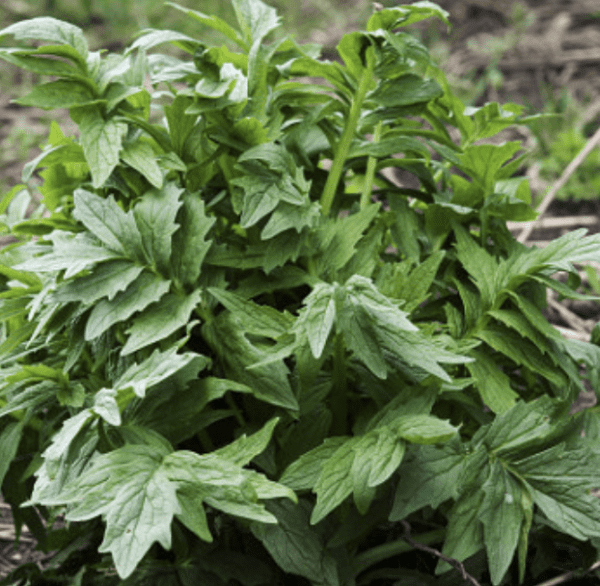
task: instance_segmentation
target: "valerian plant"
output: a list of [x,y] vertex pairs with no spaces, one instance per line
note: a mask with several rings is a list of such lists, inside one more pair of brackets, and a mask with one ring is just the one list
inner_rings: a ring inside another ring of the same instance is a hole
[[[0,251],[1,480],[18,529],[26,523],[44,551],[56,552],[45,570],[25,563],[4,584],[292,585],[458,584],[460,567],[483,585],[532,581],[568,556],[583,566],[594,559],[600,542],[600,503],[590,490],[600,485],[598,413],[568,414],[586,379],[598,392],[598,346],[563,339],[543,316],[548,287],[571,299],[580,296],[574,263],[599,259],[600,237],[573,231],[541,249],[518,244],[505,222],[532,220],[528,182],[516,174],[522,162],[519,142],[485,143],[503,128],[529,122],[518,105],[466,107],[453,94],[424,46],[402,28],[431,16],[448,23],[448,13],[428,1],[375,11],[363,31],[346,34],[338,44],[339,61],[320,60],[319,48],[272,34],[280,25],[275,10],[257,0],[233,0],[238,26],[171,3],[189,18],[222,33],[227,43],[216,47],[174,31],[145,30],[123,54],[90,51],[80,28],[48,17],[19,22],[0,31],[18,42],[0,49],[1,59],[50,79],[16,102],[46,109],[67,108],[79,136],[66,136],[54,122],[42,153],[24,167],[22,182],[2,198],[2,227],[15,240]],[[33,197],[26,185],[37,173],[42,203],[32,215],[21,213]],[[154,52],[162,44],[179,51]]]

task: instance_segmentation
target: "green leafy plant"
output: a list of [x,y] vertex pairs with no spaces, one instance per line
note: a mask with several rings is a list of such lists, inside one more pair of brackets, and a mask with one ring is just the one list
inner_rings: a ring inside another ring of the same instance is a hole
[[[25,522],[44,550],[57,552],[46,569],[27,563],[7,577],[3,584],[360,584],[457,584],[456,567],[481,583],[506,584],[554,572],[563,552],[578,552],[580,567],[595,557],[600,531],[600,506],[590,490],[600,483],[597,412],[569,416],[569,407],[583,387],[582,372],[597,389],[598,347],[562,339],[542,315],[548,287],[567,297],[580,297],[574,263],[599,257],[600,238],[573,231],[539,250],[516,242],[505,222],[533,219],[527,181],[514,175],[522,161],[519,142],[492,145],[481,142],[509,125],[530,122],[515,105],[467,108],[453,94],[423,45],[401,28],[431,16],[447,22],[447,13],[429,1],[380,10],[370,17],[365,31],[347,34],[338,45],[340,62],[319,60],[319,48],[272,35],[280,23],[275,11],[258,0],[233,0],[238,29],[218,18],[171,4],[192,20],[221,32],[234,46],[211,46],[177,31],[145,30],[124,54],[90,52],[80,28],[48,17],[17,23],[0,32],[36,44],[30,49],[3,47],[0,58],[51,78],[17,102],[47,109],[68,108],[80,136],[68,137],[52,122],[47,147],[23,169],[23,183],[38,172],[42,205],[33,217],[20,218],[9,206],[23,196],[24,185],[16,186],[2,199],[3,226],[18,241],[0,251],[0,370],[0,480],[19,529]],[[389,179],[397,167],[415,176],[410,188]],[[188,59],[153,52],[164,42],[177,46]],[[571,274],[567,283],[551,278],[557,270]],[[165,114],[158,124],[149,115],[154,107]]]

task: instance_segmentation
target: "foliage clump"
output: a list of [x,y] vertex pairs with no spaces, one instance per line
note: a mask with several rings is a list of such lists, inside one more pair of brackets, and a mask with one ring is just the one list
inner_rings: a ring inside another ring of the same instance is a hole
[[[594,557],[600,534],[600,508],[590,489],[600,484],[597,412],[568,415],[586,376],[597,391],[600,356],[596,345],[564,340],[543,317],[547,288],[578,298],[576,263],[599,258],[600,238],[573,231],[540,250],[517,243],[505,223],[533,219],[528,181],[518,176],[520,143],[482,143],[509,125],[529,122],[516,105],[467,108],[454,96],[423,45],[402,28],[431,16],[447,22],[447,12],[427,1],[375,11],[364,30],[345,35],[338,46],[340,62],[319,60],[319,47],[272,36],[280,23],[275,11],[258,0],[233,0],[239,28],[212,16],[179,7],[192,20],[221,32],[229,44],[214,47],[175,31],[145,30],[123,54],[90,52],[80,28],[46,16],[13,25],[0,32],[36,45],[1,48],[1,59],[50,78],[17,102],[46,109],[67,108],[80,136],[68,137],[53,122],[46,148],[23,171],[24,182],[39,173],[41,206],[26,219],[13,211],[31,196],[23,184],[2,199],[3,229],[17,240],[0,252],[1,486],[19,527],[26,523],[45,551],[59,550],[49,570],[26,564],[6,580],[21,584],[288,584],[341,585],[390,583],[456,584],[459,561],[482,584],[520,583],[552,568],[559,548],[581,551],[586,561]],[[415,543],[439,547],[441,559],[413,550]],[[153,52],[163,43],[176,46],[181,56]],[[568,282],[552,278],[558,270],[568,272]],[[394,181],[394,168],[411,180]]]

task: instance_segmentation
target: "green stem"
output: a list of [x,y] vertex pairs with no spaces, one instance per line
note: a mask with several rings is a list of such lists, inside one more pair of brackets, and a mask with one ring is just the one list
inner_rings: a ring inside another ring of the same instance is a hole
[[211,438],[206,429],[201,429],[197,434],[198,439],[200,442],[205,452],[210,452],[214,451],[215,447],[213,442]]
[[[368,568],[382,561],[410,551],[416,548],[401,539],[400,540],[386,543],[363,552],[357,555],[354,562],[354,574],[357,576]],[[423,545],[430,545],[443,541],[446,533],[445,528],[432,531],[414,536],[414,540]]]
[[230,393],[226,393],[225,400],[233,412],[234,416],[236,420],[240,426],[245,426],[246,423],[242,413]]
[[[360,201],[360,210],[367,206],[371,199],[373,185],[377,164],[377,158],[369,155],[368,159],[364,185]],[[379,142],[382,132],[382,122],[380,121],[376,126],[373,139],[373,143]]]
[[348,423],[347,379],[346,366],[346,350],[344,340],[342,334],[337,334],[335,340],[335,347],[333,359],[333,384],[331,404],[333,417],[332,430],[332,435],[346,435]]
[[327,216],[331,209],[336,191],[344,170],[344,167],[359,120],[364,100],[373,80],[373,75],[375,64],[375,57],[373,48],[369,47],[366,52],[367,67],[363,70],[356,93],[353,100],[347,122],[337,147],[335,155],[321,198],[322,213]]

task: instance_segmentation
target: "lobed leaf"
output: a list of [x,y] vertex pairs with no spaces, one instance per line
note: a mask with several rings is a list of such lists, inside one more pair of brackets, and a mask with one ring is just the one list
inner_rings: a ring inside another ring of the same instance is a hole
[[88,45],[82,31],[79,27],[51,17],[39,17],[15,23],[1,30],[0,31],[0,37],[8,34],[12,35],[18,40],[27,40],[31,39],[36,41],[45,40],[64,45],[71,45],[85,61],[88,55]]
[[113,325],[127,320],[134,314],[143,310],[152,303],[158,301],[169,291],[170,281],[166,280],[159,276],[143,271],[138,278],[134,281],[123,291],[117,293],[113,299],[103,299],[95,304],[88,318],[85,330],[85,339],[89,341],[95,339]]
[[81,142],[92,176],[92,184],[94,188],[99,188],[105,183],[119,162],[119,156],[122,146],[122,142],[127,129],[126,124],[113,118],[106,120],[96,108],[90,108],[83,113],[78,123],[81,133]]

